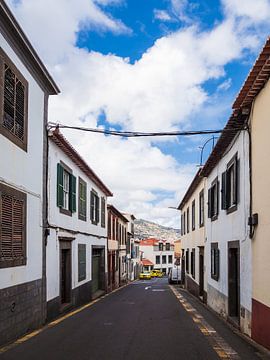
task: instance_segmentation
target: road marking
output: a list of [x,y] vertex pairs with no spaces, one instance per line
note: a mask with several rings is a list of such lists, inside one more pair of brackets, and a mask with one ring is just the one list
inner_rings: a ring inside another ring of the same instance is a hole
[[198,313],[196,309],[192,307],[190,303],[176,290],[173,286],[169,285],[170,288],[178,300],[187,312],[190,313],[191,317],[194,322],[198,327],[202,333],[208,340],[210,344],[215,351],[221,359],[225,359],[240,360],[240,358],[237,352],[227,344],[225,340],[217,333],[215,329],[210,326],[206,321],[201,314]]
[[163,292],[166,290],[164,289],[154,289],[151,291],[156,292]]
[[25,342],[29,340],[42,332],[47,329],[53,327],[57,325],[68,318],[75,315],[80,312],[90,307],[99,301],[112,294],[120,290],[129,285],[130,284],[127,284],[120,287],[92,301],[77,309],[72,311],[53,321],[45,325],[41,328],[33,331],[30,333],[23,336],[12,343],[7,345],[0,348],[0,354],[1,354]]

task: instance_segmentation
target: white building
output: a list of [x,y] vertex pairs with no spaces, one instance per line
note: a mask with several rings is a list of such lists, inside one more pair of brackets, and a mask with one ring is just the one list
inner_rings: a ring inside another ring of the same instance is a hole
[[168,274],[169,270],[173,267],[174,251],[174,245],[169,242],[165,240],[160,240],[153,238],[145,239],[140,241],[140,251],[142,251],[142,263],[144,264],[148,263],[144,260],[149,260],[149,264],[153,263],[153,268],[161,270],[164,274]]
[[252,290],[252,268],[251,245],[248,226],[250,190],[249,173],[249,143],[247,131],[226,131],[226,129],[241,125],[244,117],[236,117],[232,116],[203,168],[199,170],[181,202],[179,208],[181,212],[182,245],[185,269],[185,284],[188,290],[198,296],[202,296],[210,307],[233,323],[240,327],[243,332],[250,334],[251,324]]
[[136,219],[134,215],[132,214],[123,213],[123,215],[129,220],[128,225],[127,232],[128,230],[127,249],[127,262],[128,276],[128,280],[132,281],[138,278],[139,277],[140,269],[140,261],[139,244],[139,240],[134,239],[134,222]]
[[48,227],[50,231],[47,242],[47,297],[48,319],[71,307],[81,305],[106,291],[107,275],[107,196],[113,196],[110,191],[57,129],[49,134],[48,177],[49,206],[48,217]]
[[[202,171],[201,175],[207,178],[208,204],[208,216],[206,220],[206,264],[208,281],[207,290],[207,301],[209,306],[222,315],[239,325],[243,332],[250,334],[251,322],[252,276],[251,242],[249,237],[248,226],[250,189],[249,182],[249,143],[247,131],[242,131],[236,134],[224,131],[206,163]],[[240,125],[237,118],[231,117],[226,127],[231,127],[235,124]]]
[[0,282],[0,344],[7,342],[40,325],[44,322],[46,315],[46,297],[45,293],[46,285],[45,262],[45,240],[44,231],[46,216],[45,170],[46,166],[46,132],[48,97],[59,92],[56,85],[5,3],[1,0],[0,5],[0,137],[1,154],[0,159]]

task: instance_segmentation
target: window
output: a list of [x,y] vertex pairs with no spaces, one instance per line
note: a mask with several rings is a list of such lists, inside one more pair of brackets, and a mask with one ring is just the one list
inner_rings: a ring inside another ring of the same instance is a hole
[[190,217],[189,212],[189,208],[187,208],[186,218],[187,216],[186,221],[186,230],[188,234],[189,232],[189,228],[190,222],[189,224]]
[[159,243],[159,251],[163,251],[163,243]]
[[93,188],[90,194],[90,217],[92,224],[97,225],[99,222],[99,198],[97,193]]
[[106,208],[106,202],[104,197],[102,197],[101,200],[101,227],[105,228],[106,216],[105,210]]
[[204,191],[202,190],[199,195],[199,225],[200,227],[204,226]]
[[82,280],[86,279],[86,244],[78,244],[78,281],[82,281]]
[[0,88],[2,89],[0,97],[1,108],[0,111],[0,133],[25,151],[27,151],[27,121],[28,113],[27,115],[28,101],[28,84],[26,80],[7,56],[1,48],[0,51],[0,64],[1,72],[0,77],[1,81]]
[[166,255],[162,255],[162,264],[166,264]]
[[219,204],[219,182],[217,177],[213,182],[212,181],[211,187],[208,191],[208,217],[211,218],[212,221],[216,220],[218,218]]
[[158,254],[156,257],[156,264],[160,264],[160,256]]
[[166,251],[170,251],[170,243],[166,243]]
[[76,212],[76,177],[71,174],[71,170],[61,163],[57,163],[57,205],[60,209],[61,212],[65,214],[70,215],[74,212]]
[[186,250],[185,265],[186,263],[186,272],[189,273],[189,250]]
[[26,263],[26,206],[27,198],[25,194],[4,185],[0,184],[0,256],[0,268],[4,268],[25,265]]
[[86,200],[87,194],[87,185],[80,177],[79,180],[79,190],[78,209],[78,216],[80,220],[86,221],[87,216],[86,216],[87,198]]
[[219,271],[220,265],[219,254],[218,243],[211,243],[211,276],[214,280],[218,281],[219,277]]
[[184,233],[183,230],[183,214],[181,214],[181,235],[182,237]]
[[168,263],[171,264],[172,264],[172,259],[173,261],[172,256],[173,255],[169,255],[168,258]]
[[192,203],[192,230],[195,230],[195,200],[193,200]]
[[191,274],[194,279],[195,277],[195,248],[193,248],[191,252]]
[[227,165],[227,169],[222,175],[222,188],[221,192],[222,196],[222,209],[227,210],[227,213],[230,213],[236,210],[237,210],[238,196],[238,186],[239,160],[237,160],[237,154],[236,154]]

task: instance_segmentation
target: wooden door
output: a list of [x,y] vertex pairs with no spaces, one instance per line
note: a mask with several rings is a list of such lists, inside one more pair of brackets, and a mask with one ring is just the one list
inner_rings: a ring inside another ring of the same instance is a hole
[[93,250],[92,259],[92,293],[94,293],[98,290],[100,289],[100,272],[101,260],[101,256],[100,252],[96,251]]
[[69,249],[61,249],[61,253],[60,264],[61,268],[60,281],[60,292],[61,302],[62,304],[69,303],[71,299],[71,250]]
[[239,262],[239,247],[229,247],[228,252],[228,308],[229,316],[233,318],[237,318],[239,322],[240,308],[240,280],[239,267],[240,269]]

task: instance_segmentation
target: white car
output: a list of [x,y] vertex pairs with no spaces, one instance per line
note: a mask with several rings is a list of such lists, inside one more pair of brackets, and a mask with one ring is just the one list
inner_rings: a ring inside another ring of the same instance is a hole
[[180,265],[178,266],[174,266],[174,267],[170,269],[168,277],[168,281],[170,284],[177,283],[181,284],[182,280],[181,273],[181,267]]

